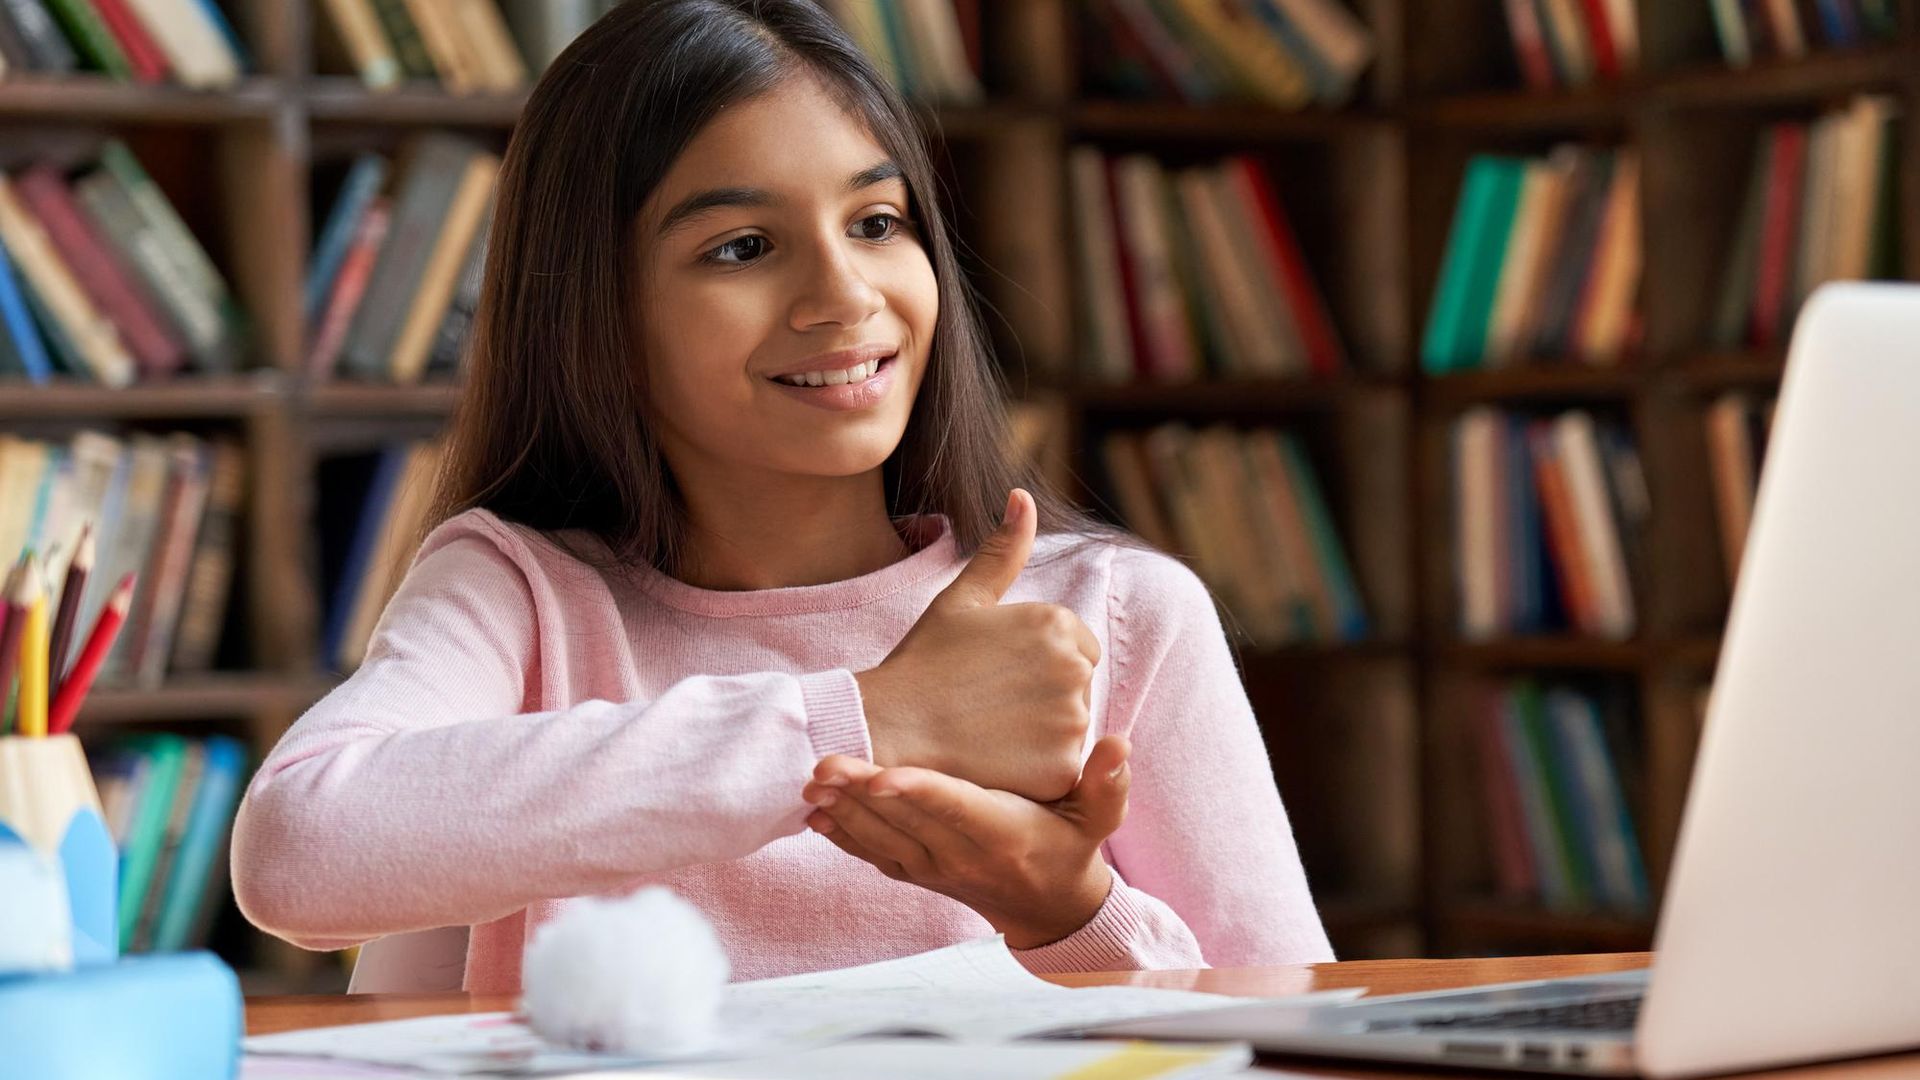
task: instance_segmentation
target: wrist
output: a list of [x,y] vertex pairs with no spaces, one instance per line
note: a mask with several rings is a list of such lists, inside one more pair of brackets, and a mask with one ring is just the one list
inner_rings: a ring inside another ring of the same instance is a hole
[[1053,944],[1075,934],[1092,922],[1106,904],[1114,884],[1114,876],[1108,864],[1096,854],[1086,872],[1054,897],[1054,902],[1024,918],[999,919],[988,917],[989,924],[1006,937],[1008,948],[1026,950]]
[[940,769],[933,756],[918,737],[919,728],[912,715],[892,688],[891,680],[883,666],[853,674],[862,699],[873,764],[884,768],[905,765],[912,765]]

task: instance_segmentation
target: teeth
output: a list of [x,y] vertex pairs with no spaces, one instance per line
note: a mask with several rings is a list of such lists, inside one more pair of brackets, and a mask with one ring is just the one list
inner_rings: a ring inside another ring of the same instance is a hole
[[839,385],[862,382],[876,374],[881,362],[874,360],[855,365],[850,368],[824,372],[808,372],[801,375],[779,376],[777,380],[790,385],[807,386]]

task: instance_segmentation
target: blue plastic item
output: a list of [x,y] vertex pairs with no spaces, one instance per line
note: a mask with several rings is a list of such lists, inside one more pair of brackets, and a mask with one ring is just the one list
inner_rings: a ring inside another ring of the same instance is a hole
[[131,955],[111,964],[77,968],[71,973],[0,977],[0,1074],[38,1080],[230,1080],[237,1074],[242,1036],[242,996],[236,975],[211,952]]

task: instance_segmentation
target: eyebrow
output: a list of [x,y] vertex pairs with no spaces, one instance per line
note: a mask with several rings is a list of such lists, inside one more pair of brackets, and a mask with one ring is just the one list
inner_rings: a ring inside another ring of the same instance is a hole
[[[764,189],[742,187],[711,188],[694,193],[676,204],[662,219],[657,231],[658,235],[665,236],[693,218],[712,210],[725,207],[752,207],[773,205],[781,201]],[[849,193],[890,181],[904,178],[903,170],[893,160],[884,160],[850,175],[844,183],[844,190]]]

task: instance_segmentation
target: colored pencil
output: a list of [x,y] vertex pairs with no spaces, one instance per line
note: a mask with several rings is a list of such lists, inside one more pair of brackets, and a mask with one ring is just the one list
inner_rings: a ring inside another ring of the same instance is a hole
[[127,615],[135,585],[135,575],[130,573],[123,577],[97,619],[71,671],[61,683],[53,701],[49,716],[49,732],[53,734],[63,733],[69,730]]
[[[25,564],[24,560],[12,569],[5,581],[6,617],[4,628],[0,628],[0,714],[4,714],[11,691],[22,632],[25,621],[25,604],[20,600],[26,588]],[[23,729],[19,734],[27,734]]]
[[96,557],[96,543],[90,522],[85,522],[82,526],[75,553],[67,568],[52,631],[49,676],[51,682],[57,685],[64,677],[82,593]]
[[42,582],[42,571],[37,557],[30,553],[26,558],[24,573],[26,579],[24,623],[19,642],[18,653],[19,690],[16,711],[18,733],[24,736],[43,737],[48,734],[48,698],[47,671],[49,636],[47,597]]

